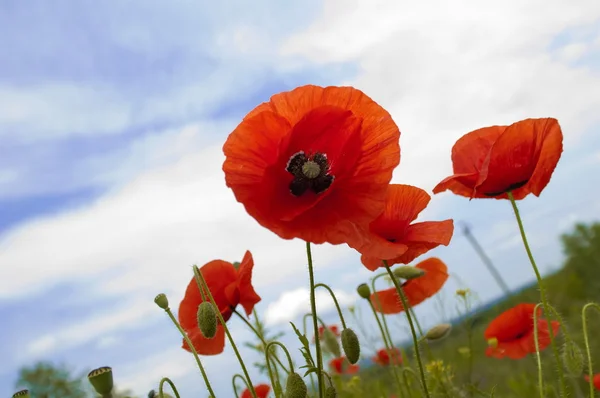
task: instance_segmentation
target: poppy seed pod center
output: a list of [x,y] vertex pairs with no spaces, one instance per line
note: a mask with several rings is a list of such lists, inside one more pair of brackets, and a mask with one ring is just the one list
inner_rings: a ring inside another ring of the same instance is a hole
[[316,194],[326,191],[331,185],[335,177],[329,174],[329,164],[326,155],[318,152],[311,156],[307,156],[303,151],[301,151],[291,156],[286,167],[286,171],[295,176],[289,186],[290,191],[293,196],[300,197],[309,190]]

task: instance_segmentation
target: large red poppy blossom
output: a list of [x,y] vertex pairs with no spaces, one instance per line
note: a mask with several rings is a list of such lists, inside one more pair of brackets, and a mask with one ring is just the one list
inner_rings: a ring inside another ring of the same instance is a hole
[[[592,381],[594,386],[597,390],[600,390],[600,373],[593,375]],[[589,375],[586,374],[585,376],[584,374],[584,378],[587,383],[589,383],[590,377],[589,379]]]
[[[237,305],[241,304],[247,315],[250,315],[254,307],[261,299],[252,286],[251,280],[254,263],[251,253],[247,251],[237,269],[233,264],[222,260],[215,260],[206,264],[199,269],[207,284],[218,308],[225,321],[229,319]],[[187,333],[198,353],[204,355],[216,355],[223,351],[225,343],[225,335],[222,326],[218,323],[216,336],[211,339],[205,338],[199,330],[197,322],[197,311],[202,299],[196,280],[192,278],[187,287],[184,298],[180,304],[178,315],[181,326]],[[189,347],[184,339],[183,348],[189,351]]]
[[246,211],[262,225],[285,239],[299,238],[314,243],[345,244],[356,225],[366,226],[383,211],[385,196],[394,169],[400,162],[399,130],[388,112],[359,90],[351,87],[323,87],[308,85],[272,96],[269,102],[263,103],[250,112],[229,136],[223,148],[226,159],[223,165],[227,186],[231,188],[237,200],[245,206]]
[[398,365],[402,363],[402,356],[400,350],[395,347],[389,350],[385,349],[381,349],[377,351],[376,355],[372,357],[373,362],[383,366],[387,366],[391,364]]
[[[443,286],[448,278],[447,267],[439,258],[432,257],[417,264],[416,268],[423,270],[425,274],[417,278],[405,281],[402,285],[403,291],[409,305],[413,307],[417,305],[436,294]],[[399,295],[395,287],[372,293],[370,299],[376,311],[386,314],[393,314],[402,312],[404,309]]]
[[[494,319],[488,326],[484,333],[484,336],[487,340],[494,339],[498,342],[487,348],[486,355],[490,357],[501,358],[507,357],[513,359],[520,359],[531,353],[535,353],[534,328],[534,323],[533,319],[535,304],[520,304],[504,312]],[[548,321],[540,318],[542,311],[538,307],[538,336],[539,350],[541,351],[548,347],[551,342],[549,332]],[[554,337],[558,334],[560,325],[558,321],[551,321]]]
[[[265,384],[260,384],[255,386],[254,385],[254,389],[258,398],[267,398],[270,392],[271,388],[269,385]],[[241,398],[252,398],[252,395],[249,389],[245,389],[241,394]]]
[[486,198],[507,199],[507,192],[511,191],[515,199],[522,199],[531,193],[538,197],[549,182],[562,153],[563,135],[558,121],[553,118],[542,118],[540,119],[528,119],[517,122],[509,126],[491,126],[472,131],[459,139],[452,148],[453,175],[446,178],[435,187],[433,192],[438,193],[449,190],[458,195],[474,198]]
[[361,246],[354,246],[353,242],[348,243],[362,253],[361,262],[371,271],[383,266],[381,260],[386,260],[388,265],[409,263],[419,256],[436,247],[449,244],[454,231],[453,220],[431,221],[412,223],[427,206],[431,198],[427,192],[414,186],[398,184],[391,184],[387,193],[385,209],[382,214],[370,224],[366,234],[367,238],[359,240]]
[[343,357],[338,357],[330,360],[329,365],[333,371],[337,374],[353,374],[358,372],[360,368],[358,364],[351,364],[346,357],[342,356]]

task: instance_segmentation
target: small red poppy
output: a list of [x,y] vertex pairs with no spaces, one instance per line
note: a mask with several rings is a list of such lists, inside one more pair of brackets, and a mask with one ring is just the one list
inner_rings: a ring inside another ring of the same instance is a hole
[[[417,264],[416,268],[423,270],[425,274],[417,278],[405,281],[402,285],[405,296],[409,305],[413,307],[417,305],[436,294],[443,286],[448,278],[447,267],[440,259],[433,257],[425,260]],[[402,312],[404,309],[399,295],[395,287],[372,293],[370,299],[376,311],[386,314],[393,314]]]
[[433,193],[439,193],[449,189],[455,194],[472,198],[486,198],[507,199],[507,192],[511,191],[515,199],[522,199],[531,193],[538,197],[549,182],[563,150],[563,135],[558,121],[553,118],[542,118],[540,119],[528,119],[517,122],[509,126],[491,126],[472,131],[459,139],[452,148],[453,175],[440,182],[434,189]]
[[223,148],[226,159],[223,166],[227,186],[231,188],[237,200],[245,206],[246,211],[262,225],[285,239],[299,238],[309,242],[338,244],[345,243],[348,235],[353,234],[356,225],[365,227],[383,211],[385,196],[394,169],[400,162],[399,130],[388,112],[359,90],[351,87],[323,87],[308,85],[272,96],[269,102],[263,103],[250,112],[229,136]]
[[329,364],[333,371],[337,374],[353,374],[358,372],[360,368],[358,364],[350,364],[346,357],[343,356],[330,360]]
[[[594,375],[592,380],[594,387],[598,390],[600,390],[600,373]],[[589,375],[585,374],[587,375],[584,375],[584,378],[587,383],[589,383]]]
[[355,248],[362,254],[361,261],[370,271],[382,267],[382,260],[387,260],[388,265],[409,263],[419,256],[440,245],[449,245],[454,229],[453,220],[420,222],[412,223],[427,206],[431,198],[427,192],[414,186],[398,184],[391,184],[388,189],[385,208],[382,214],[370,224],[365,238],[359,240],[358,247],[350,240],[349,245]]
[[[261,299],[255,291],[251,283],[252,271],[254,264],[251,253],[247,251],[237,270],[233,264],[222,260],[215,260],[206,264],[199,269],[205,280],[219,310],[225,321],[229,319],[237,305],[241,304],[247,315],[250,315],[254,307]],[[217,325],[217,335],[211,339],[205,338],[199,330],[197,322],[197,311],[202,299],[196,280],[192,278],[187,287],[184,298],[180,304],[178,315],[181,326],[186,331],[198,353],[204,355],[216,355],[223,351],[225,343],[225,334],[221,325]],[[189,351],[189,347],[184,339],[183,348]]]
[[377,351],[376,355],[371,358],[376,363],[383,366],[387,366],[391,364],[398,365],[402,363],[402,356],[400,350],[395,347],[389,350],[385,349],[381,349]]
[[[337,325],[330,325],[326,327],[337,337],[340,337],[340,334],[339,329]],[[324,334],[325,329],[322,325],[318,327],[319,338],[321,339],[323,338],[323,334]],[[315,341],[314,336],[313,337],[313,341]]]
[[[269,385],[265,384],[261,384],[254,386],[254,387],[257,397],[258,398],[267,398],[270,392],[271,388]],[[245,389],[242,394],[240,398],[252,398],[252,395],[249,389]]]
[[[531,353],[535,353],[534,328],[533,315],[536,304],[520,304],[502,313],[492,321],[484,332],[484,336],[487,340],[496,339],[495,344],[487,348],[486,355],[490,357],[501,358],[507,357],[511,359],[520,359]],[[538,341],[540,351],[544,350],[550,343],[549,329],[547,320],[538,318]],[[554,337],[558,334],[560,325],[558,321],[551,321]],[[538,317],[541,316],[541,308],[538,308]]]

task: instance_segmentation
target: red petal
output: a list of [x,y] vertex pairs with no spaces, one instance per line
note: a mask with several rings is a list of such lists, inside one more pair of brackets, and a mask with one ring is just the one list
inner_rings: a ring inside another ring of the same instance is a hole
[[250,252],[246,251],[243,259],[238,269],[238,282],[240,302],[248,316],[251,314],[254,307],[261,299],[261,298],[255,291],[252,285],[252,272],[254,264],[253,258]]
[[[187,332],[192,344],[199,355],[216,355],[223,352],[225,344],[225,335],[224,328],[218,323],[215,336],[211,339],[205,338],[197,327],[193,330]],[[187,351],[191,351],[187,343],[184,338],[182,347]]]
[[408,249],[403,254],[388,261],[388,265],[401,264],[408,264],[421,255],[441,245],[447,246],[450,242],[454,231],[453,220],[446,220],[444,221],[434,221],[417,223],[410,225],[407,229],[405,237],[405,243]]
[[[265,384],[261,384],[254,386],[254,389],[258,398],[267,398],[271,388],[269,385]],[[252,398],[252,395],[250,391],[251,390],[245,389],[242,394],[240,398]]]
[[[523,303],[505,311],[495,318],[488,326],[484,333],[484,337],[487,339],[496,338],[499,342],[506,341],[510,341],[514,340],[515,336],[521,335],[532,330],[533,328],[533,316],[535,304]],[[540,316],[541,314],[541,309],[538,309]]]

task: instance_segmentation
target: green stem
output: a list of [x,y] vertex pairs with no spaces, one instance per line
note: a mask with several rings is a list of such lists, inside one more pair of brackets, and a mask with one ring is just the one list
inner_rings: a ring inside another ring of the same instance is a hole
[[192,352],[198,366],[200,370],[205,383],[208,390],[209,394],[214,397],[215,395],[207,375],[201,362],[199,356],[188,335],[183,329],[179,323],[174,316],[169,307],[164,310],[177,328],[183,337]]
[[528,242],[522,220],[515,200],[513,194],[509,191],[507,194],[512,206],[518,225],[522,240],[530,262],[532,266],[537,279],[538,285],[540,292],[541,299],[546,317],[548,321],[549,338],[555,359],[558,366],[559,384],[562,398],[567,396],[566,387],[562,363],[558,349],[555,342],[553,329],[551,325],[552,319],[551,314],[543,281],[540,273],[535,261]]
[[[176,398],[180,398],[180,396],[174,384],[168,377],[163,377],[165,378],[162,378],[159,384],[159,396],[162,397],[164,396],[163,387],[165,382],[169,384],[174,393]],[[214,398],[214,393],[212,397]]]
[[323,361],[318,330],[316,303],[315,292],[315,285],[311,247],[310,242],[306,242],[306,249],[308,265],[310,289],[310,301],[313,324],[315,339],[317,366],[318,371],[317,374],[317,381],[320,398],[324,398],[324,387],[322,371],[323,371]]
[[330,287],[326,284],[322,283],[319,283],[315,285],[315,291],[317,287],[321,287],[325,288],[330,294],[337,310],[343,329],[346,329],[346,324],[340,307],[337,299],[334,293]]
[[540,398],[544,398],[543,372],[542,367],[541,356],[539,347],[539,343],[538,322],[537,315],[540,304],[539,302],[534,308],[533,320],[534,326],[534,343],[536,354],[536,360],[538,371],[538,387],[540,395]]
[[412,368],[411,368],[406,367],[402,369],[402,373],[405,384],[406,385],[409,392],[409,394],[412,398],[412,393],[410,388],[410,384],[411,384],[407,376],[406,375],[407,373],[411,374],[414,379],[418,381],[416,382],[419,383],[419,379],[418,377]]
[[244,362],[241,356],[233,338],[220,311],[208,286],[203,276],[196,265],[194,265],[193,268],[195,278],[199,288],[205,287],[207,295],[210,301],[216,310],[215,311],[220,322],[223,327],[229,341],[239,362],[245,377],[249,385],[249,389],[251,393],[253,398],[257,398],[257,395],[250,377]]
[[247,389],[250,390],[250,388],[249,384],[245,378],[242,375],[238,374],[234,374],[234,375],[232,378],[232,385],[236,398],[239,398],[239,394],[237,388],[237,386],[235,382],[237,378],[240,378],[246,386]]
[[289,353],[289,352],[285,346],[281,343],[277,341],[273,341],[271,342],[270,342],[266,345],[267,351],[270,350],[271,345],[276,345],[280,347],[284,352],[288,360],[289,368],[290,369],[288,373],[292,373],[293,371],[293,362]]
[[427,385],[427,383],[421,357],[418,340],[414,324],[412,318],[408,309],[408,303],[401,286],[398,282],[390,268],[387,262],[384,259],[383,263],[385,267],[388,274],[392,280],[397,291],[401,299],[405,312],[411,331],[415,353],[416,358],[420,372],[421,380],[422,387],[425,394],[426,398],[430,398],[430,394]]
[[587,317],[586,313],[587,309],[593,307],[600,312],[600,305],[593,303],[588,303],[583,307],[582,312],[582,324],[584,339],[586,350],[588,365],[588,370],[589,382],[588,380],[590,394],[590,398],[593,398],[595,393],[593,379],[594,375],[593,370],[592,360],[587,327]]

